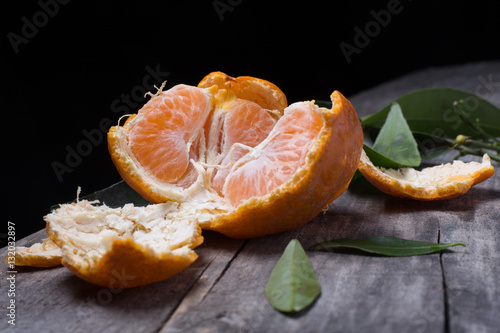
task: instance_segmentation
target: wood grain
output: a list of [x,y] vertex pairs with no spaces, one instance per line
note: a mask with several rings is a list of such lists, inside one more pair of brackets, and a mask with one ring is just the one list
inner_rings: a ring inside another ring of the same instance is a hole
[[[311,251],[307,252],[322,286],[322,294],[313,306],[296,315],[285,315],[274,310],[265,302],[264,287],[272,269],[290,240],[297,238],[305,248],[319,241],[340,237],[361,238],[378,235],[390,235],[427,241],[437,241],[439,222],[432,217],[432,212],[421,211],[422,223],[416,223],[407,202],[385,198],[377,194],[360,200],[351,193],[346,193],[339,202],[334,204],[326,214],[318,217],[300,229],[287,233],[250,240],[203,302],[186,310],[184,315],[179,315],[161,332],[179,332],[185,329],[196,328],[206,332],[223,331],[274,331],[283,332],[312,330],[334,332],[358,331],[369,332],[375,327],[383,331],[411,332],[420,323],[418,316],[427,311],[428,304],[444,296],[439,254],[415,257],[395,258],[362,255],[335,251],[327,252]],[[444,302],[435,302],[434,311],[440,312],[426,324],[426,332],[441,332],[444,326]]]
[[[500,310],[500,193],[500,177],[497,176],[484,185],[480,184],[472,196],[462,198],[462,203],[467,200],[472,209],[451,214],[442,213],[440,224],[441,232],[441,241],[445,242],[451,239],[462,239],[468,244],[466,251],[462,251],[453,256],[444,253],[442,257],[445,281],[447,287],[448,313],[451,332],[498,332],[500,325],[500,318],[498,314]],[[460,200],[457,204],[461,204]]]

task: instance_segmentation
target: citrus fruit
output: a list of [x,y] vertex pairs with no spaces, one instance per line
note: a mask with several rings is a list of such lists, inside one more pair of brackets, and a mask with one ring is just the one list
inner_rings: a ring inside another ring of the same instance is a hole
[[425,201],[441,200],[450,199],[461,195],[465,193],[473,186],[491,177],[494,173],[494,169],[490,161],[490,157],[486,154],[482,157],[482,162],[465,162],[457,160],[452,163],[426,168],[419,171],[412,168],[392,169],[387,169],[374,166],[368,157],[363,151],[360,159],[359,170],[368,181],[382,191],[393,196]]
[[244,238],[262,236],[295,228],[307,222],[345,191],[358,165],[363,142],[362,130],[356,113],[350,102],[336,90],[332,95],[332,109],[320,108],[312,101],[295,103],[286,107],[286,97],[275,85],[264,80],[250,77],[233,78],[221,72],[214,72],[205,77],[198,86],[178,85],[156,95],[134,116],[130,117],[123,126],[113,126],[108,133],[108,145],[111,157],[123,179],[146,199],[153,203],[172,201],[179,202],[179,216],[198,220],[202,228],[215,230],[232,237]]
[[191,249],[202,243],[201,229],[194,219],[176,217],[178,204],[174,202],[138,207],[128,204],[120,208],[111,208],[105,205],[97,205],[86,200],[75,203],[61,205],[57,210],[45,216],[47,234],[62,251],[62,264],[68,268],[76,275],[89,282],[109,288],[128,288],[148,284],[165,279],[180,272],[196,260],[197,254]]
[[60,248],[48,238],[47,239],[43,239],[40,243],[36,243],[29,247],[16,247],[15,252],[15,265],[18,266],[47,267],[51,267],[60,265],[62,260],[62,254]]

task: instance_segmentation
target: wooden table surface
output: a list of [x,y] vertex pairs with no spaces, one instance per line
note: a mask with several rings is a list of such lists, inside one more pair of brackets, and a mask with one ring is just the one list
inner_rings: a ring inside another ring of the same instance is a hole
[[[214,232],[204,231],[205,243],[195,250],[200,256],[194,264],[175,277],[147,286],[124,290],[112,290],[90,284],[76,277],[64,267],[41,269],[19,267],[15,275],[16,329],[7,323],[8,288],[6,263],[0,273],[1,332],[201,332],[496,332],[500,332],[500,171],[492,178],[470,190],[466,195],[449,201],[435,202],[419,202],[387,196],[374,188],[363,179],[358,180],[322,214],[297,230],[255,239],[244,240],[232,239]],[[321,295],[311,307],[297,314],[288,315],[275,311],[265,300],[264,288],[272,269],[290,240],[297,238],[305,248],[317,242],[333,238],[361,238],[384,235],[433,242],[465,242],[467,247],[455,247],[437,254],[396,258],[366,255],[343,251],[329,252],[307,251],[322,288]],[[482,93],[492,91],[488,99],[500,107],[500,61],[430,69],[410,74],[350,97],[360,116],[374,112],[406,92],[427,87],[452,87],[472,92],[482,88]],[[46,236],[43,230],[17,242],[18,246],[28,245]],[[7,248],[2,248],[0,257],[5,259]],[[447,156],[437,162],[451,159]],[[500,165],[493,163],[499,171]]]

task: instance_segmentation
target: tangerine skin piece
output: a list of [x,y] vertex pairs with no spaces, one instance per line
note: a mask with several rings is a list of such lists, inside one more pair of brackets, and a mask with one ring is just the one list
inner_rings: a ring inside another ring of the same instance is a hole
[[[358,168],[367,181],[385,193],[395,197],[407,198],[422,201],[448,200],[462,195],[469,191],[471,187],[491,177],[494,173],[494,168],[491,164],[488,155],[483,156],[482,164],[475,162],[464,163],[461,161],[456,161],[452,164],[440,165],[429,168],[424,172],[431,172],[440,168],[449,168],[449,173],[443,177],[436,179],[434,184],[419,184],[398,179],[376,167],[372,164],[367,155],[363,151]],[[467,173],[452,175],[451,171],[455,165],[455,170],[461,171],[457,168],[466,168],[476,164],[479,167]],[[411,168],[404,168],[397,171],[402,173],[404,169],[419,173]]]

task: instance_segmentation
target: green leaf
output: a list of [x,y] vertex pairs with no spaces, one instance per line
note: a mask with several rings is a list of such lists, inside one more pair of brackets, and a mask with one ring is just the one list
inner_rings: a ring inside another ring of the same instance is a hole
[[381,154],[365,144],[363,147],[364,150],[367,155],[372,163],[376,166],[387,168],[392,168],[397,169],[406,167],[409,165],[402,164],[395,161]]
[[[464,100],[464,112],[466,118],[474,122],[478,118],[482,128],[489,134],[496,137],[500,136],[500,109],[487,101],[473,94],[458,90],[447,88],[435,88],[415,91],[402,96],[395,101],[400,105],[411,131],[434,135],[435,136],[446,136],[453,139],[459,134],[480,138],[480,136],[464,123],[457,108],[453,104],[455,101]],[[392,105],[388,105],[380,111],[362,118],[362,127],[382,128]]]
[[419,147],[420,155],[422,159],[430,159],[441,155],[449,152],[453,145],[453,140],[450,139],[446,140],[442,137],[430,134],[422,133],[414,131],[413,135]]
[[285,312],[295,312],[300,311],[310,305],[317,297],[321,291],[321,287],[310,262],[303,248],[300,244],[298,240],[295,239],[290,241],[281,257],[272,271],[265,289],[266,297],[271,306],[280,311]]
[[350,239],[344,238],[331,240],[319,243],[314,245],[309,248],[311,250],[323,250],[332,248],[343,247],[351,248],[361,250],[367,252],[381,255],[398,257],[401,256],[410,256],[434,253],[457,245],[466,246],[465,244],[460,242],[452,243],[432,243],[412,240],[408,240],[390,236],[385,236],[362,239]]
[[384,156],[402,165],[414,167],[419,167],[421,160],[417,144],[407,123],[403,115],[400,105],[397,103],[393,103],[385,121],[373,145],[373,149]]

